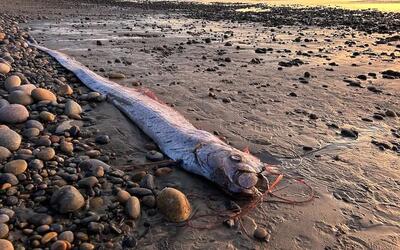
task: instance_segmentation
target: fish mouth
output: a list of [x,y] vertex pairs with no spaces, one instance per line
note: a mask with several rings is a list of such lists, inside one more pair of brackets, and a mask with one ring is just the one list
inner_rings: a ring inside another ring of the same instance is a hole
[[264,184],[265,180],[266,177],[259,173],[251,172],[239,172],[234,176],[233,181],[234,184],[240,191],[237,193],[244,196],[252,196],[252,197],[260,195],[261,193],[262,188],[258,188],[260,187]]

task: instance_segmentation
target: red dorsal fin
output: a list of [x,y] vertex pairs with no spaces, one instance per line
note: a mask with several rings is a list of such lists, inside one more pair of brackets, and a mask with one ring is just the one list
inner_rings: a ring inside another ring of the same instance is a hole
[[140,88],[139,91],[141,93],[156,101],[160,103],[164,103],[161,101],[160,101],[154,92],[146,88]]

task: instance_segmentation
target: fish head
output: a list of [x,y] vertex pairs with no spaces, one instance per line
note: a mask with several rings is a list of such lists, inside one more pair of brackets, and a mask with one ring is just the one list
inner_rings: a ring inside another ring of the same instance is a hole
[[249,196],[255,196],[260,194],[260,191],[256,188],[256,184],[260,181],[260,173],[263,171],[265,164],[261,162],[258,158],[248,153],[241,151],[222,143],[212,143],[201,148],[197,156],[201,166],[209,172],[209,179],[224,188],[224,190],[231,194],[235,194]]

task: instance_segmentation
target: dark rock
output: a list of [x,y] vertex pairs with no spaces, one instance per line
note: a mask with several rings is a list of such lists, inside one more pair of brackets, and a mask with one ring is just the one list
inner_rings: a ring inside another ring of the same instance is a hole
[[42,213],[35,213],[28,217],[28,222],[36,226],[47,225],[49,225],[53,223],[53,219],[50,215]]
[[341,129],[341,134],[343,137],[354,138],[358,138],[358,131],[350,129],[344,128]]
[[96,135],[95,141],[96,143],[101,144],[108,144],[110,141],[110,139],[108,135],[98,135],[97,137]]
[[81,194],[75,187],[67,185],[54,192],[51,198],[50,202],[55,209],[59,212],[62,213],[66,213],[73,212],[78,210],[83,206],[85,201],[82,195]]
[[155,186],[155,179],[153,175],[149,174],[145,175],[147,176],[144,176],[140,183],[140,185],[142,188],[146,188],[152,190],[154,190]]
[[141,197],[149,195],[153,195],[153,193],[150,189],[144,188],[134,187],[136,188],[130,188],[126,190],[130,193],[130,194],[134,196]]

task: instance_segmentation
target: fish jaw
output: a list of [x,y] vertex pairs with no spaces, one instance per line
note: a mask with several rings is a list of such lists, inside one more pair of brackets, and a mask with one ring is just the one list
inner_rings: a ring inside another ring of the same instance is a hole
[[259,174],[262,172],[264,164],[259,159],[248,153],[245,153],[234,148],[222,142],[212,142],[199,145],[195,152],[197,161],[203,175],[213,182],[220,186],[229,193],[233,195],[255,196],[259,194],[259,190],[255,187],[259,179]]

